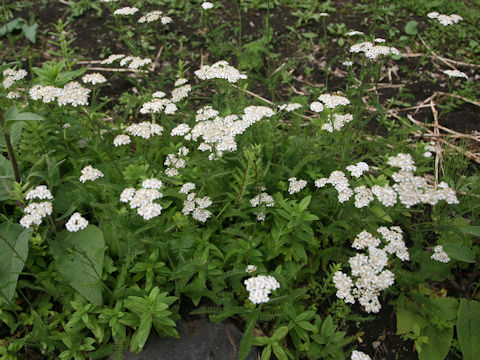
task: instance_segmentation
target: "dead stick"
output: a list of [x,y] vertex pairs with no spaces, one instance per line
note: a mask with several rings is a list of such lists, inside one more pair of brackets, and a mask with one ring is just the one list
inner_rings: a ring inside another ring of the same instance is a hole
[[474,100],[458,95],[449,93],[441,92],[438,91],[435,93],[443,95],[460,99],[466,102],[468,102],[474,105],[479,106],[480,106],[480,102]]

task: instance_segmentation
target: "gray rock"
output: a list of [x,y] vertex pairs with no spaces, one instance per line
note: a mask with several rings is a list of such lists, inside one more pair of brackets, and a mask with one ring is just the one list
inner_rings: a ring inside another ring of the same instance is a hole
[[[177,323],[177,329],[181,339],[169,338],[160,338],[157,334],[153,327],[149,337],[142,352],[138,354],[127,351],[123,352],[123,360],[236,360],[240,341],[242,337],[242,333],[232,322],[212,323],[205,318],[190,320],[182,320]],[[253,346],[246,360],[257,360],[260,358],[256,348]]]

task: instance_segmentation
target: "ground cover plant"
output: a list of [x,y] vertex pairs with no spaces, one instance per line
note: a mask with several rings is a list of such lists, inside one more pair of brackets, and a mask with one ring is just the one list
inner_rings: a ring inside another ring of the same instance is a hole
[[479,2],[384,0],[346,1],[243,0],[233,1],[113,0],[1,1],[0,171],[0,281],[1,359],[121,359],[123,350],[141,352],[151,331],[165,337],[178,337],[175,323],[188,316],[208,316],[211,321],[234,320],[244,333],[234,357],[245,360],[252,345],[258,346],[262,359],[479,359],[480,349],[479,239],[480,233],[479,66]]

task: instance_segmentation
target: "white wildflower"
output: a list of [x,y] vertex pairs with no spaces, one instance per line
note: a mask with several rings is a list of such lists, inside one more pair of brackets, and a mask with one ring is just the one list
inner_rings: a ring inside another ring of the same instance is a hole
[[149,178],[151,179],[147,179],[142,182],[142,188],[147,189],[160,189],[163,185],[162,181],[155,178]]
[[307,185],[307,181],[303,180],[297,180],[296,176],[288,179],[289,181],[289,186],[288,190],[289,194],[292,194],[297,193],[303,189]]
[[324,103],[325,107],[330,108],[335,108],[339,106],[346,105],[350,104],[350,103],[349,99],[343,96],[339,95],[325,94],[323,94],[318,97],[318,101],[319,100]]
[[70,218],[65,225],[66,229],[70,232],[76,232],[80,230],[82,230],[86,228],[88,224],[88,222],[84,217],[83,218],[79,212],[75,212]]
[[104,83],[108,80],[104,77],[104,76],[99,73],[94,73],[90,74],[84,75],[81,80],[85,83],[91,83],[92,85]]
[[322,112],[324,108],[322,103],[315,101],[310,104],[310,110],[317,113]]
[[213,8],[213,4],[210,2],[206,1],[201,4],[203,5],[201,5],[204,10],[208,10],[212,8]]
[[133,188],[127,188],[123,190],[120,196],[120,201],[126,203],[130,202],[133,198],[135,194],[136,190]]
[[350,172],[350,174],[353,176],[357,178],[360,178],[363,174],[365,172],[369,171],[369,167],[367,163],[363,162],[358,162],[358,163],[354,165],[350,165],[345,168]]
[[251,274],[257,271],[257,267],[254,265],[248,265],[245,271],[247,274]]
[[432,256],[431,257],[432,259],[440,262],[447,263],[451,260],[447,253],[444,251],[442,246],[440,245],[438,245],[434,247]]
[[302,105],[298,103],[291,103],[287,104],[283,104],[278,106],[279,110],[282,111],[291,112],[298,109],[302,107]]
[[84,183],[87,181],[93,181],[99,178],[104,176],[104,174],[99,170],[94,168],[90,165],[87,166],[81,170],[81,174],[82,174],[79,179],[80,182]]
[[249,299],[252,303],[256,304],[265,303],[269,301],[269,296],[271,292],[279,288],[281,286],[278,282],[273,276],[269,276],[259,275],[260,276],[248,278],[244,282],[246,289],[249,293]]
[[114,11],[114,15],[125,15],[127,16],[134,15],[139,9],[135,7],[124,7]]
[[468,75],[458,70],[446,70],[442,72],[450,77],[453,77],[464,78],[468,80]]
[[210,66],[206,65],[202,66],[199,70],[195,71],[195,75],[199,78],[203,80],[212,79],[225,79],[231,83],[235,83],[241,79],[246,79],[247,77],[246,75],[242,74],[236,69],[228,64],[228,62],[224,61],[220,61]]
[[116,136],[113,143],[114,143],[114,146],[117,147],[122,145],[126,145],[131,143],[131,140],[129,136],[124,134],[123,134]]
[[161,213],[162,208],[160,204],[154,203],[148,203],[140,205],[137,209],[137,213],[141,216],[146,220],[150,220],[151,218],[159,216]]
[[188,182],[188,183],[183,184],[179,192],[180,193],[184,194],[188,194],[188,193],[196,188],[196,185],[193,183]]
[[45,199],[49,199],[49,200],[53,199],[53,197],[50,191],[45,185],[40,185],[35,188],[27,193],[25,197],[26,200],[37,199],[41,199],[41,200]]

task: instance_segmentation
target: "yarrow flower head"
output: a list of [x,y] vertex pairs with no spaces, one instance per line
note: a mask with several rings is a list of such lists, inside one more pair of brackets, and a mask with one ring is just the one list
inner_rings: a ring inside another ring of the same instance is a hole
[[201,5],[204,10],[207,10],[213,8],[213,4],[210,2],[206,1],[201,4],[203,5]]
[[395,47],[391,47],[382,45],[376,45],[372,42],[363,42],[356,44],[352,45],[349,50],[352,53],[358,53],[363,52],[367,58],[372,59],[376,59],[380,56],[397,55],[400,53]]
[[124,7],[114,11],[114,15],[123,15],[127,16],[134,15],[139,9],[135,7]]
[[116,136],[113,143],[114,143],[114,146],[117,147],[122,145],[126,145],[131,143],[131,140],[129,136],[124,134],[123,134]]
[[65,85],[57,95],[57,99],[58,105],[62,106],[68,104],[70,104],[75,107],[79,105],[88,105],[88,97],[91,91],[90,89],[84,88],[77,82],[73,81]]
[[27,71],[22,69],[18,70],[8,69],[3,71],[4,78],[3,83],[4,88],[7,89],[12,86],[15,82],[20,80],[26,77],[27,75]]
[[105,77],[99,73],[91,73],[93,74],[88,74],[83,76],[81,80],[85,83],[91,83],[92,85],[104,83],[107,81]]
[[464,78],[468,80],[468,75],[458,70],[446,70],[442,72],[450,77]]
[[345,168],[350,172],[350,174],[353,176],[357,178],[360,178],[364,172],[368,172],[369,171],[369,167],[367,163],[363,162],[358,162],[358,163],[354,165],[350,165]]
[[444,251],[442,246],[440,245],[438,245],[434,247],[432,256],[431,257],[432,259],[440,262],[447,263],[451,260],[447,253]]
[[318,100],[322,102],[323,103],[325,107],[333,109],[339,106],[344,106],[350,104],[350,100],[347,98],[343,96],[334,94],[335,95],[329,94],[323,94],[318,97]]
[[88,226],[88,222],[84,217],[83,218],[79,212],[75,212],[70,218],[65,225],[66,229],[70,232],[76,232],[84,229]]
[[[211,216],[211,212],[205,208],[209,207],[212,203],[210,197],[206,196],[202,198],[197,197],[196,193],[188,193],[187,198],[184,202],[182,212],[185,216],[191,214],[194,219],[201,222],[205,222]],[[191,185],[187,186],[191,188]]]
[[40,200],[46,199],[50,200],[54,199],[50,191],[45,185],[40,185],[35,188],[27,193],[25,197],[26,200],[37,199],[42,199]]
[[19,223],[25,228],[29,228],[33,225],[40,225],[44,217],[51,215],[53,210],[53,206],[51,202],[46,201],[44,202],[36,203],[32,203],[23,209],[26,214],[21,219]]
[[349,303],[355,303],[355,297],[364,308],[366,312],[372,312],[377,313],[382,308],[378,298],[380,291],[384,290],[393,284],[395,278],[392,272],[384,269],[388,263],[388,253],[395,254],[402,260],[408,260],[409,258],[407,249],[403,240],[401,229],[396,227],[389,228],[382,227],[377,230],[387,241],[387,245],[382,249],[378,247],[382,242],[367,231],[360,232],[351,246],[359,250],[367,249],[368,255],[360,253],[350,258],[349,263],[351,270],[352,276],[357,278],[355,281],[350,277],[339,270],[334,274],[333,281],[337,291],[337,297]]
[[153,22],[161,18],[161,14],[164,12],[156,10],[158,11],[153,11],[148,13],[144,16],[141,17],[138,21],[138,23],[143,23],[147,22],[148,23]]
[[87,166],[81,170],[81,174],[82,174],[79,179],[80,182],[84,183],[87,181],[93,181],[99,178],[104,176],[104,174],[99,170],[94,168],[90,165]]
[[303,180],[297,180],[296,176],[288,179],[289,181],[289,186],[288,190],[289,194],[292,194],[297,193],[303,189],[307,185],[307,181]]
[[355,350],[352,352],[351,359],[349,360],[371,360],[371,357],[368,355],[360,351]]
[[248,265],[245,271],[247,274],[251,274],[257,271],[257,267],[254,265]]
[[212,79],[225,79],[231,83],[236,83],[238,80],[247,78],[247,75],[241,74],[237,69],[232,66],[230,66],[228,62],[224,61],[219,61],[210,66],[208,65],[203,65],[200,69],[195,71],[195,75],[199,78],[203,80]]
[[447,15],[445,14],[440,14],[437,12],[431,12],[427,14],[427,17],[431,19],[436,19],[440,24],[444,26],[448,26],[454,24],[455,24],[463,20],[464,19],[460,16],[456,14]]
[[283,104],[278,106],[279,110],[282,111],[291,112],[298,109],[302,107],[302,105],[298,103],[291,103],[287,104]]
[[160,126],[160,125],[148,122],[141,122],[141,123],[129,125],[125,130],[125,131],[131,135],[141,137],[145,139],[148,139],[154,135],[161,135],[163,131],[163,127]]
[[278,282],[273,276],[269,276],[259,275],[259,276],[248,278],[244,282],[246,289],[249,293],[249,300],[255,304],[266,303],[270,300],[269,297],[270,293],[280,287],[280,285]]

